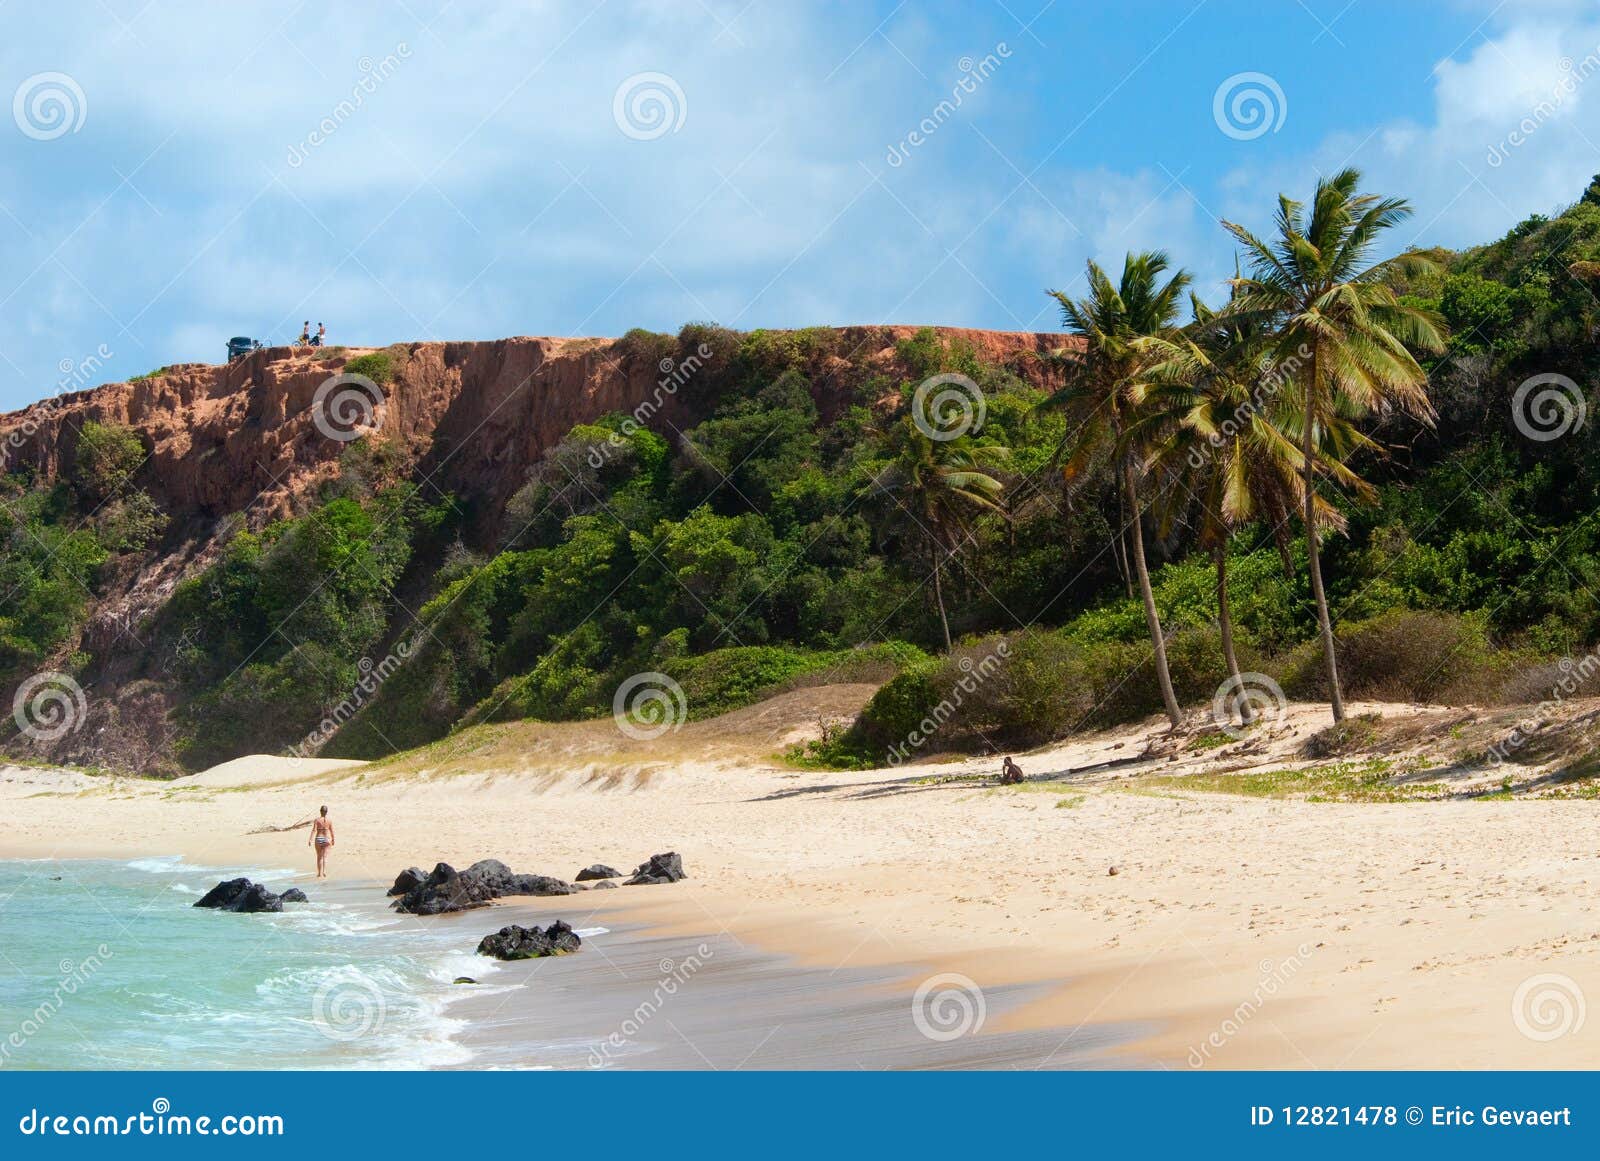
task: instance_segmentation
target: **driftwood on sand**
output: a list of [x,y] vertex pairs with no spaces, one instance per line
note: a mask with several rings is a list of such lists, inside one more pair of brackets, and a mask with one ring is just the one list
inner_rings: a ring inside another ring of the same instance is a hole
[[268,833],[279,833],[291,831],[309,826],[313,820],[310,816],[300,821],[286,826],[264,825],[245,832],[248,835]]

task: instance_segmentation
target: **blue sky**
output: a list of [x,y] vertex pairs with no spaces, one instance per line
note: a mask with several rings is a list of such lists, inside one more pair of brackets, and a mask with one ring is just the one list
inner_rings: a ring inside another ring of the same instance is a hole
[[[1524,215],[1573,201],[1600,163],[1600,12],[1578,3],[1173,0],[1132,3],[796,4],[663,0],[551,3],[227,4],[124,0],[45,6],[11,2],[0,52],[0,93],[14,96],[0,131],[0,409],[55,393],[65,367],[96,360],[92,381],[119,379],[174,361],[217,361],[230,334],[286,342],[309,317],[342,344],[671,329],[700,318],[743,327],[894,322],[1053,330],[1047,287],[1079,289],[1086,257],[1114,264],[1128,248],[1166,247],[1214,296],[1233,259],[1219,216],[1264,226],[1280,189],[1304,196],[1320,172],[1355,163],[1375,188],[1412,198],[1418,213],[1399,241],[1460,246],[1493,238]],[[1230,120],[1228,97],[1242,86],[1265,94],[1271,123]]]

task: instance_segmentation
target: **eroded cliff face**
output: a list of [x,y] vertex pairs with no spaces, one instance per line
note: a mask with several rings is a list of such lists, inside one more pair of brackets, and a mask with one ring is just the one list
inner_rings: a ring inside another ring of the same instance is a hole
[[[271,347],[230,365],[183,364],[146,379],[46,399],[24,410],[0,416],[0,449],[8,469],[29,464],[51,480],[70,466],[85,420],[125,424],[139,432],[151,455],[135,481],[152,495],[185,536],[203,532],[204,523],[241,513],[252,525],[295,513],[335,468],[351,426],[329,411],[338,407],[337,386],[318,402],[318,390],[365,348],[315,353]],[[494,512],[522,484],[528,468],[573,426],[612,412],[634,413],[667,436],[693,420],[694,392],[680,388],[702,372],[691,350],[669,365],[639,357],[623,343],[605,339],[520,337],[484,342],[419,343],[390,347],[395,377],[367,408],[359,429],[398,442],[410,469]],[[896,371],[895,343],[916,331],[913,327],[840,328],[838,350],[809,370],[823,415],[836,411],[867,370]],[[939,329],[940,335],[970,344],[984,361],[1009,368],[1038,386],[1052,379],[1043,357],[1063,345],[1064,335]]]
[[[171,520],[161,544],[133,559],[119,561],[103,576],[78,648],[93,655],[90,677],[98,687],[86,726],[51,749],[50,758],[145,768],[171,768],[162,721],[170,707],[158,667],[147,654],[140,629],[165,603],[176,583],[209,564],[233,520],[254,528],[304,510],[334,473],[352,435],[373,434],[399,449],[402,470],[423,485],[426,494],[452,492],[476,514],[472,536],[490,542],[505,504],[542,453],[574,426],[614,412],[630,413],[674,442],[706,405],[695,379],[715,374],[718,355],[679,346],[670,354],[625,339],[520,337],[482,342],[413,343],[386,348],[394,376],[374,394],[358,383],[336,381],[349,360],[370,351],[356,348],[312,352],[270,347],[229,365],[179,364],[151,377],[50,398],[0,418],[0,450],[7,472],[28,466],[47,482],[69,471],[85,421],[125,425],[137,431],[150,455],[132,482],[147,491]],[[842,327],[804,369],[824,418],[837,414],[875,374],[893,382],[905,377],[895,347],[917,327]],[[1038,387],[1054,384],[1049,355],[1068,341],[1058,333],[1009,333],[940,328],[941,337],[969,344],[984,362],[1006,367]]]

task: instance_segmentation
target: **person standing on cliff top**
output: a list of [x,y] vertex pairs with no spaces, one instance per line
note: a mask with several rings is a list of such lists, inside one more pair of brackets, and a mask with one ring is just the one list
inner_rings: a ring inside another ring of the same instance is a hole
[[325,325],[319,321],[318,330],[315,336],[312,340],[311,345],[319,347],[324,346],[326,330]]

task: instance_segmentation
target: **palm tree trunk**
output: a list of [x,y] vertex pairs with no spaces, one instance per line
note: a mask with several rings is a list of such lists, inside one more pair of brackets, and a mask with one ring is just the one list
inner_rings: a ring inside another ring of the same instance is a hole
[[1314,407],[1317,366],[1314,354],[1311,360],[1311,376],[1307,391],[1305,420],[1302,440],[1305,519],[1308,549],[1308,566],[1313,596],[1316,604],[1329,687],[1332,716],[1336,724],[1344,722],[1346,716],[1337,667],[1335,644],[1323,582],[1315,517],[1314,464]]
[[[1243,679],[1238,662],[1234,642],[1228,594],[1228,544],[1225,538],[1214,550],[1219,628],[1223,653],[1231,686],[1236,692],[1243,691]],[[1253,723],[1254,715],[1250,700],[1241,698],[1239,702],[1241,723],[1247,725]]]
[[1122,465],[1123,488],[1131,514],[1131,553],[1153,647],[1155,669],[1166,712],[1174,729],[1182,724],[1183,716],[1174,693],[1169,671],[1164,638],[1149,577],[1143,544],[1141,511],[1131,464],[1124,458]]
[[1113,549],[1121,579],[1123,580],[1126,596],[1131,599],[1134,595],[1134,586],[1128,558],[1129,554],[1126,541],[1126,531],[1127,521],[1125,493],[1120,481],[1117,489],[1118,505],[1117,527],[1124,530],[1118,532],[1113,541]]
[[937,607],[939,612],[945,649],[948,654],[953,648],[949,626],[942,594],[941,574],[943,561],[940,542],[935,538],[930,538],[933,545],[933,581]]

